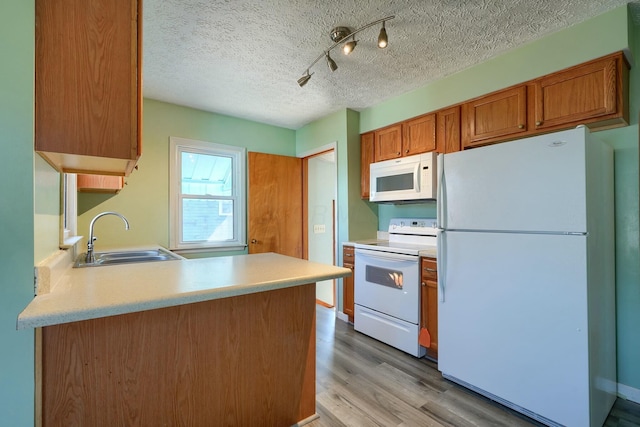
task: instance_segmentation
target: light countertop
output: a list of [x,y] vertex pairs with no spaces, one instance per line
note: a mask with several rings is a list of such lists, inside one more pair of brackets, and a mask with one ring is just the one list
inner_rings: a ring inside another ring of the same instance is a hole
[[350,269],[317,263],[273,253],[230,256],[185,260],[178,260],[82,268],[68,268],[49,293],[36,296],[17,318],[17,329],[39,327],[204,301],[278,289],[351,275]]

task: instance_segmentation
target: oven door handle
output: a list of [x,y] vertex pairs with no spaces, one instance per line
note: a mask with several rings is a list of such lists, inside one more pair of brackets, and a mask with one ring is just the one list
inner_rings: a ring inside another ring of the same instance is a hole
[[360,249],[356,248],[355,251],[356,255],[361,254],[366,256],[385,260],[394,261],[405,261],[418,262],[418,256],[393,253],[364,249]]

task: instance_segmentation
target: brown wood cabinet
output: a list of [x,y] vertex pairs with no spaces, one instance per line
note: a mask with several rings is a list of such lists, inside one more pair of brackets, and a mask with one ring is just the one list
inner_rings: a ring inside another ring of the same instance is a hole
[[460,106],[455,106],[453,107],[441,110],[436,113],[437,119],[436,123],[437,151],[439,153],[448,153],[460,151],[461,147]]
[[521,85],[487,95],[462,104],[463,129],[462,138],[463,149],[501,140],[523,136],[528,132],[527,109],[527,85]]
[[[315,283],[268,291],[45,327],[39,330],[37,345],[39,365],[36,372],[39,389],[36,408],[44,426],[92,426],[231,425],[246,426],[255,425],[286,426],[295,425],[315,415],[316,357]],[[252,349],[260,349],[258,358]]]
[[437,360],[438,354],[438,300],[437,269],[437,263],[435,259],[431,258],[421,258],[421,299],[420,322],[420,327],[429,330],[430,344],[427,350],[427,356]]
[[129,175],[141,153],[141,85],[142,23],[141,0],[35,0],[36,31],[35,45],[35,150],[56,169],[62,172],[95,173],[106,175]]
[[353,246],[343,246],[343,267],[348,268],[352,271],[352,275],[343,278],[343,313],[348,315],[350,323],[354,321],[354,279],[355,255]]
[[622,52],[608,56],[539,78],[535,82],[535,129],[544,131],[571,127],[581,124],[594,124],[589,127],[603,129],[628,124],[628,65]]
[[361,135],[361,198],[365,199],[369,199],[370,195],[370,164],[374,162],[374,138],[375,140],[374,132],[369,132]]
[[77,174],[77,191],[80,192],[107,193],[117,194],[124,186],[124,177],[120,176],[96,175]]
[[436,150],[436,113],[426,114],[379,130],[374,131],[374,161],[376,162],[423,153]]
[[374,131],[375,140],[374,149],[374,160],[377,162],[397,158],[402,156],[402,124],[398,124]]
[[436,149],[436,114],[428,114],[403,122],[402,125],[403,130],[402,149],[402,156],[408,156],[437,150]]

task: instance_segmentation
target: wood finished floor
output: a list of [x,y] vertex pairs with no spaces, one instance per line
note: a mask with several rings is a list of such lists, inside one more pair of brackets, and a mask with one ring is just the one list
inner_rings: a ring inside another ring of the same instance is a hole
[[[306,425],[312,427],[368,426],[431,426],[450,426],[459,427],[482,426],[499,426],[512,427],[541,425],[533,420],[442,378],[435,363],[424,358],[418,359],[355,331],[352,325],[336,319],[333,310],[317,305],[317,375],[316,408],[320,418]],[[640,405],[618,399],[605,424],[606,427],[621,427],[640,426]]]

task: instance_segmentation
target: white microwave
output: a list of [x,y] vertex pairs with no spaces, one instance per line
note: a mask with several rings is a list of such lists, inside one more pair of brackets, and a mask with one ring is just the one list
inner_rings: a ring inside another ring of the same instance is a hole
[[374,163],[370,163],[370,202],[401,202],[436,199],[437,185],[436,160],[437,153],[432,152]]

